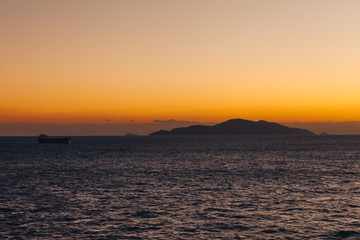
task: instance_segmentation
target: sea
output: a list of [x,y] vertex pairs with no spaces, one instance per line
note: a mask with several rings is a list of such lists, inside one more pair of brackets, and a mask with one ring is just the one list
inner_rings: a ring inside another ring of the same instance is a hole
[[309,136],[305,137],[265,136],[176,136],[170,137],[131,136],[127,137],[72,137],[72,144],[38,144],[35,137],[0,137],[0,239],[193,239],[360,239],[360,136]]

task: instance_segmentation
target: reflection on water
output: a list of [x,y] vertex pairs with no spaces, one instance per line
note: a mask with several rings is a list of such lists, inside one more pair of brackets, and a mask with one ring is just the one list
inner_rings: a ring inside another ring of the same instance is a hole
[[44,145],[35,143],[34,138],[0,138],[0,238],[20,237],[27,239],[71,238],[136,239],[349,239],[360,239],[360,136],[272,137],[208,137],[74,137],[71,145]]

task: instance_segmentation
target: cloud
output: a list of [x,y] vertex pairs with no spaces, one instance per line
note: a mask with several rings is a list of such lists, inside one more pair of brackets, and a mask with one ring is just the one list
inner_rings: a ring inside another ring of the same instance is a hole
[[119,136],[128,133],[132,133],[140,135],[146,135],[153,132],[161,130],[170,130],[179,127],[186,127],[192,125],[212,125],[214,124],[194,121],[187,121],[171,119],[165,120],[154,120],[148,123],[136,123],[135,121],[131,121],[128,123],[115,123],[108,119],[104,119],[92,123],[84,124],[57,124],[35,123],[0,123],[0,136],[38,136],[41,132],[49,135],[60,136],[67,135],[71,136],[102,135],[114,135]]
[[[61,136],[65,135],[74,136],[99,135],[115,135],[119,136],[130,132],[140,135],[146,135],[153,132],[161,130],[170,130],[179,127],[186,127],[192,125],[213,125],[217,123],[204,122],[188,121],[169,119],[167,120],[154,120],[148,123],[137,123],[133,122],[125,123],[101,122],[89,124],[66,124],[24,123],[0,123],[0,136],[36,136],[42,133],[53,135]],[[349,121],[345,122],[309,122],[305,123],[299,122],[293,122],[281,123],[290,127],[295,127],[304,128],[317,133],[325,132],[332,134],[360,134],[360,121]]]
[[292,127],[304,128],[319,134],[323,132],[329,133],[332,134],[350,134],[348,135],[356,134],[360,134],[360,121],[346,121],[342,122],[304,122],[306,123],[298,122],[291,122],[281,123],[287,126]]
[[159,120],[155,119],[154,121],[153,119],[153,123],[162,124],[199,124],[199,122],[195,121],[189,121],[177,120],[173,119],[163,120]]

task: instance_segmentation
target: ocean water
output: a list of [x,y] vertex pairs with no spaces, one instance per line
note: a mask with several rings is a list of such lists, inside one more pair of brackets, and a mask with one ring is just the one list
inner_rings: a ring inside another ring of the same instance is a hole
[[72,144],[38,144],[35,137],[0,137],[0,239],[360,239],[360,136],[267,137],[221,136],[207,137],[72,137]]

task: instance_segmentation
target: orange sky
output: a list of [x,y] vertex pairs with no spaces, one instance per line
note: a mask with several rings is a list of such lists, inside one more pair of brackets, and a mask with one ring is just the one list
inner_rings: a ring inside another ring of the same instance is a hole
[[300,121],[335,121],[360,120],[360,30],[360,0],[303,0],[299,1],[279,0],[223,0],[167,0],[136,0],[122,1],[64,0],[60,1],[32,0],[0,1],[0,123],[94,123],[108,119],[115,123],[138,122],[149,122],[155,119],[176,119],[192,121],[222,121],[231,118],[262,119],[281,122]]

